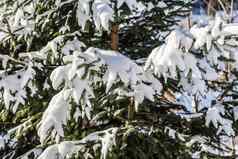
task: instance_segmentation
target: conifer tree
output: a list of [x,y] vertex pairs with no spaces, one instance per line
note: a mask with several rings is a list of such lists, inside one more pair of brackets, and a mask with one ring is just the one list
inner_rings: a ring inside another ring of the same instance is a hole
[[[205,26],[195,25],[189,30],[174,27],[177,18],[184,15],[190,2],[178,1],[100,0],[5,0],[0,2],[1,68],[0,76],[1,100],[0,128],[2,133],[0,140],[1,158],[7,159],[22,158],[54,159],[75,158],[99,158],[103,159],[112,158],[185,158],[211,156],[236,156],[235,144],[237,112],[236,104],[237,62],[236,57],[238,26],[234,24],[229,24],[220,16]],[[165,35],[165,31],[172,30],[161,45],[160,37]],[[154,48],[145,63],[139,58],[144,57]]]
[[[73,150],[72,143],[66,143],[62,141],[87,141],[87,135],[91,141],[91,136],[105,136],[109,139],[113,138],[119,127],[127,126],[120,134],[119,144],[114,153],[107,155],[114,142],[99,137],[96,142],[83,143],[81,148],[77,148],[77,155],[92,158],[111,156],[116,155],[120,157],[126,156],[131,150],[126,148],[127,133],[129,129],[128,118],[133,121],[134,104],[142,103],[144,96],[152,100],[154,95],[160,88],[160,83],[150,74],[146,76],[142,68],[128,58],[116,52],[100,50],[96,48],[118,50],[128,55],[138,51],[137,58],[145,56],[149,53],[153,46],[162,42],[157,38],[162,35],[162,31],[167,31],[179,16],[184,16],[190,2],[176,1],[160,1],[112,0],[5,0],[0,3],[1,62],[1,87],[2,93],[1,116],[1,158],[38,158],[40,154],[43,158],[50,158],[43,156],[51,149],[51,158],[58,156],[65,157],[66,154],[58,154],[55,143],[65,146]],[[133,93],[145,87],[148,93],[142,93],[135,101]],[[135,152],[131,155],[145,156],[146,152],[137,149],[142,153]],[[150,87],[150,82],[144,83],[148,80],[154,80],[154,88]],[[138,46],[148,52],[139,54]],[[134,33],[135,30],[145,35],[137,39],[138,33]],[[133,40],[135,38],[142,42],[147,41],[145,45]],[[127,107],[132,107],[132,116],[128,111]],[[125,150],[117,153],[124,144]],[[100,150],[100,142],[105,146]],[[137,143],[132,142],[131,148]],[[82,71],[76,71],[81,67]],[[138,136],[133,140],[139,140]]]

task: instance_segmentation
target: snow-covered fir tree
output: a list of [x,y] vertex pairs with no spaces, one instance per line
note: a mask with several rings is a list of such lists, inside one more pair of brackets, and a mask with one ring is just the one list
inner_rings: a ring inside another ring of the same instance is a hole
[[[1,93],[0,134],[0,157],[4,159],[31,159],[98,158],[104,159],[113,158],[177,158],[234,157],[238,155],[237,142],[237,121],[238,117],[237,98],[237,72],[238,26],[219,16],[205,24],[195,24],[188,30],[174,26],[179,16],[186,15],[190,1],[184,1],[108,0],[2,0],[0,4],[0,52],[1,65],[0,80]],[[142,59],[152,49],[153,50],[146,60]],[[161,41],[166,37],[164,43]]]

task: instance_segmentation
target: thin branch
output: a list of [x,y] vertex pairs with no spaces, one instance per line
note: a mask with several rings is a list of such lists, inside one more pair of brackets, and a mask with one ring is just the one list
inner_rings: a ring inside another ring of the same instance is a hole
[[218,0],[218,2],[219,2],[221,6],[224,11],[224,12],[228,18],[230,16],[228,14],[225,6],[221,0]]
[[25,66],[29,64],[27,64],[14,58],[7,55],[0,55],[0,59],[6,59],[11,61],[17,64],[20,64]]
[[233,15],[234,4],[234,0],[231,0],[231,4],[230,15],[230,23],[232,21]]
[[11,27],[7,19],[5,18],[4,17],[4,21],[7,25],[8,34],[9,34],[12,40],[14,48],[13,53],[9,56],[14,57],[15,55],[15,53],[16,41],[14,37],[14,35],[11,30]]

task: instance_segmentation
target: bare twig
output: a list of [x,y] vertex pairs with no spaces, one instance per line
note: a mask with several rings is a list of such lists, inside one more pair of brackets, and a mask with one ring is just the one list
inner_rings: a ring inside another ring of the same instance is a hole
[[234,4],[234,0],[231,0],[231,4],[230,13],[230,23],[232,21],[233,15]]
[[225,6],[221,0],[218,0],[219,3],[224,11],[224,13],[225,13],[228,18],[229,16],[227,12],[227,10]]

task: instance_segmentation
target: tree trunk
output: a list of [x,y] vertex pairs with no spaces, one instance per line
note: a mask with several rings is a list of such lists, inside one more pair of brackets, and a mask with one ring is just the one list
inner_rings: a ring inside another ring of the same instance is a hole
[[[111,49],[115,51],[118,51],[119,35],[118,36],[119,28],[118,24],[114,24],[112,27],[111,34]],[[130,97],[128,107],[128,120],[131,121],[134,119],[135,111],[135,107],[134,98],[132,97]]]
[[129,122],[133,120],[135,115],[135,106],[134,99],[135,98],[131,97],[129,102],[128,109],[128,118]]
[[117,51],[118,51],[118,47],[119,37],[118,33],[119,29],[118,24],[116,24],[112,26],[111,37],[111,49]]

